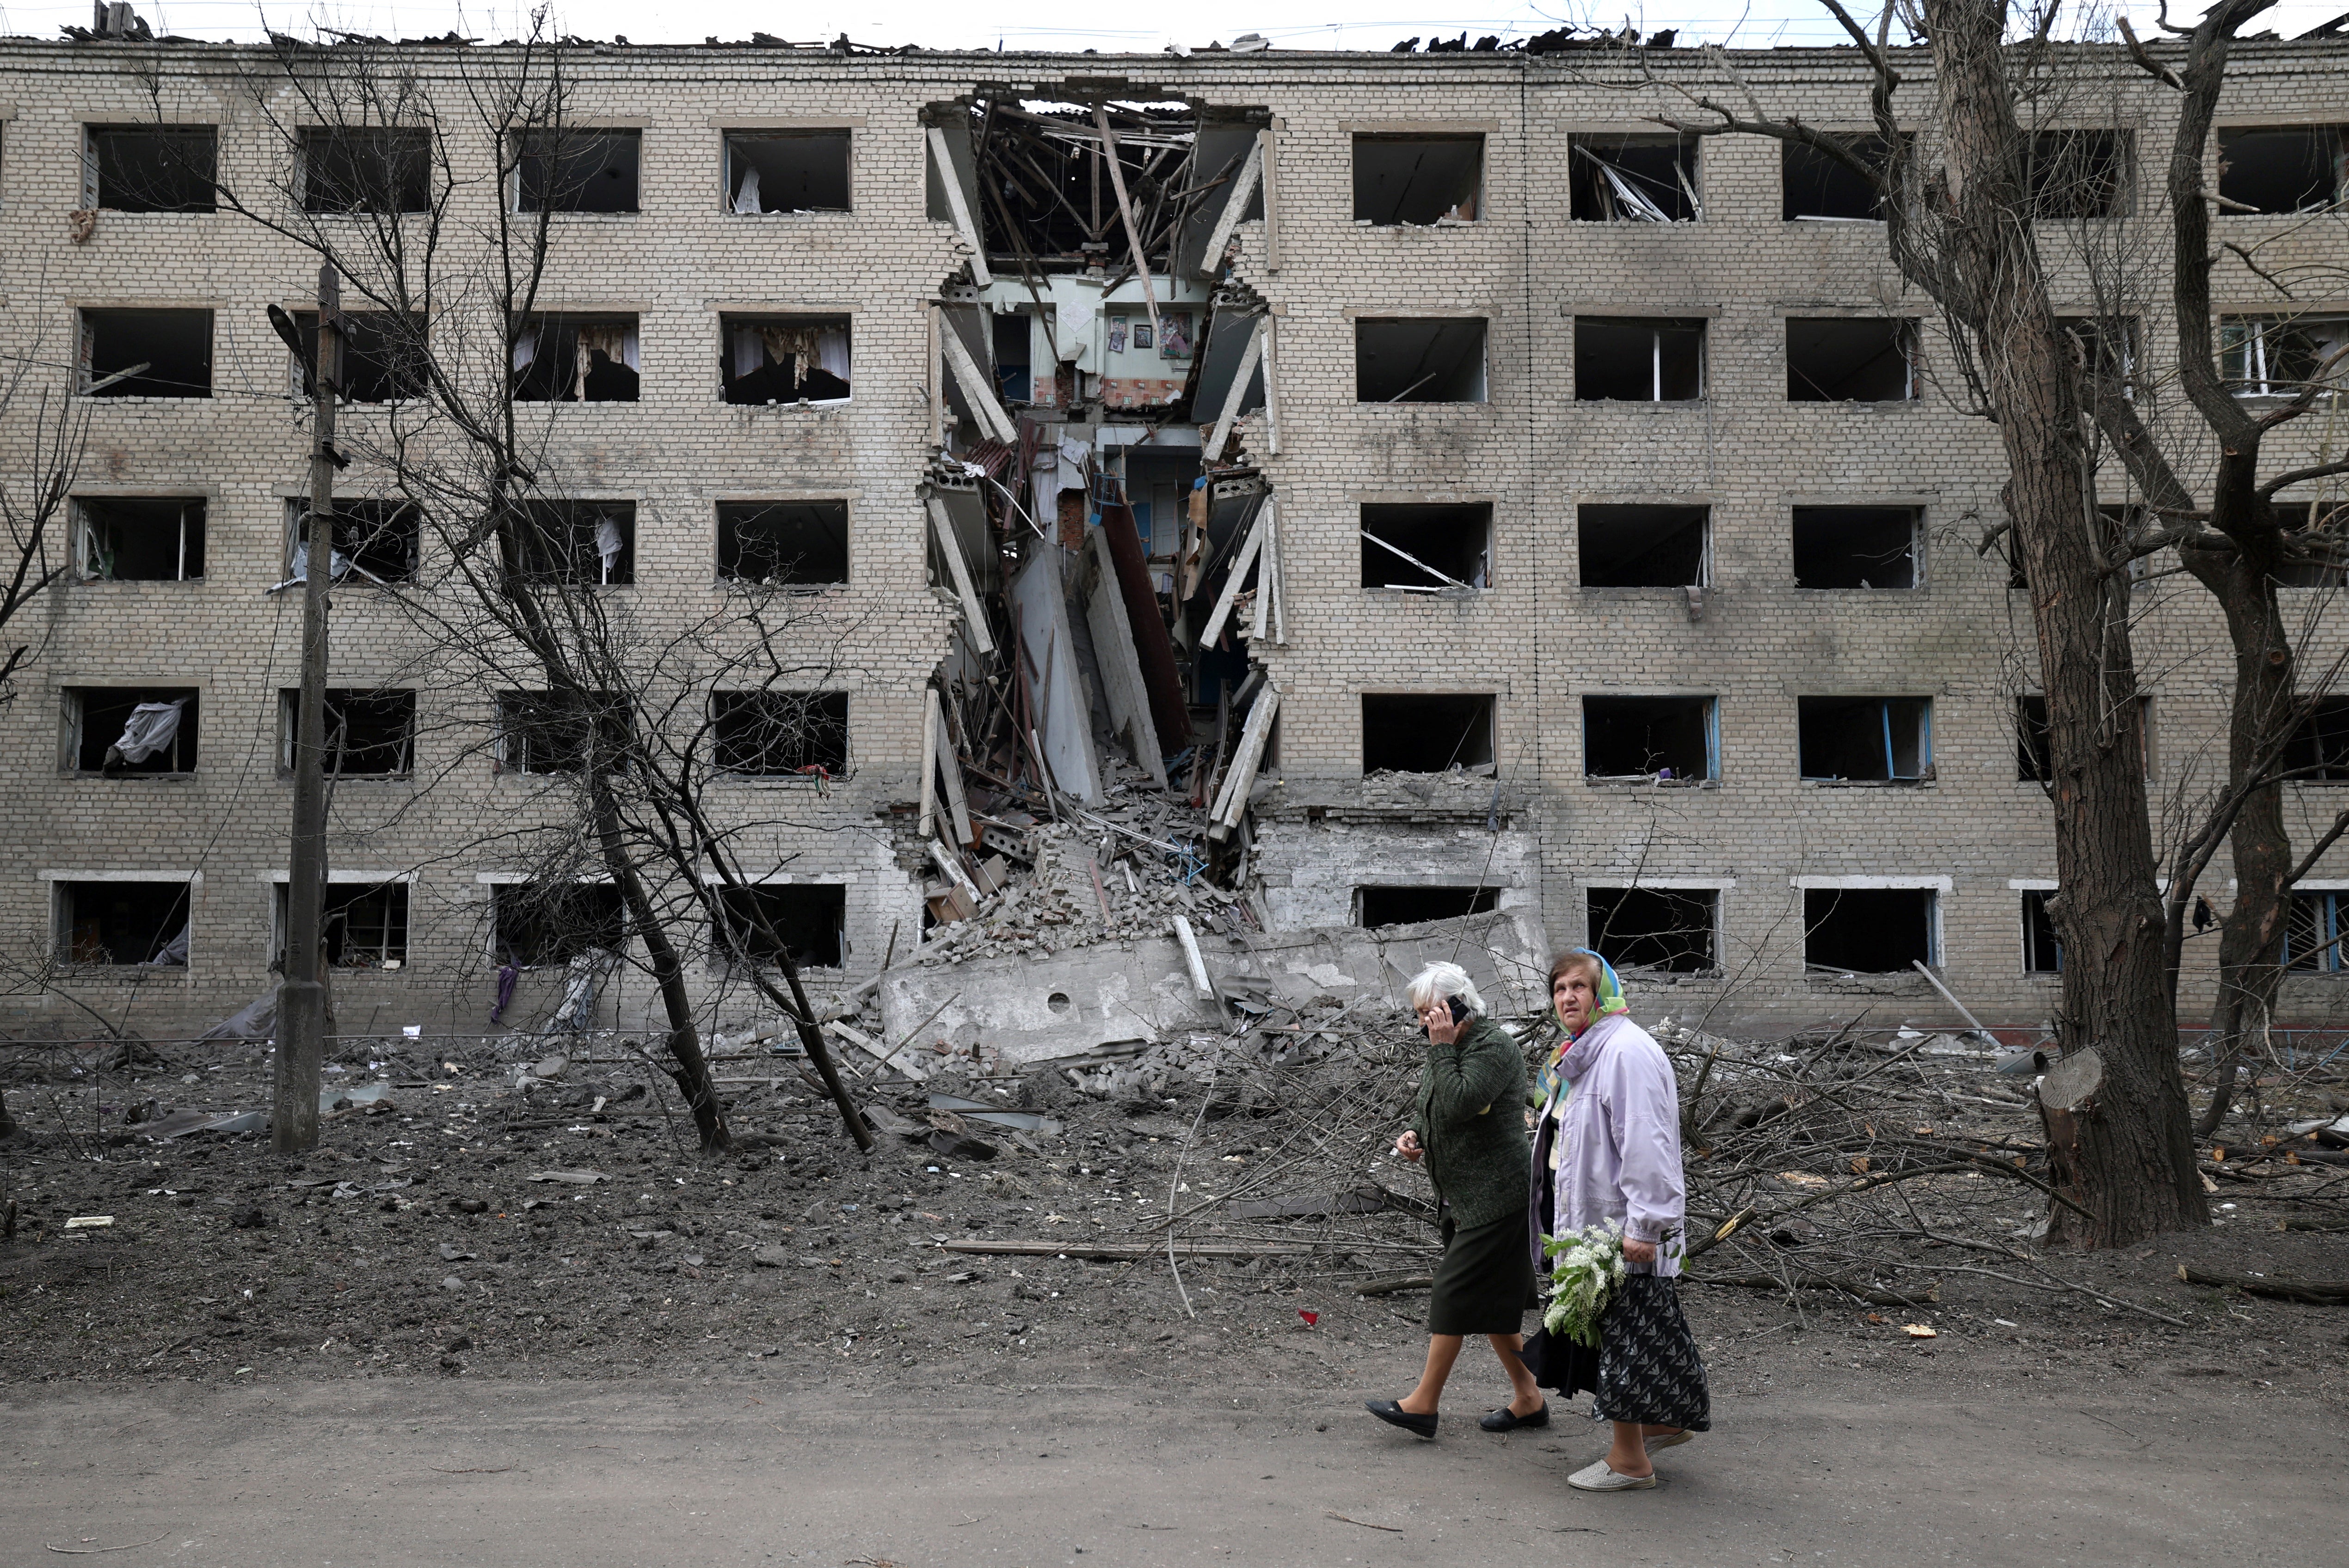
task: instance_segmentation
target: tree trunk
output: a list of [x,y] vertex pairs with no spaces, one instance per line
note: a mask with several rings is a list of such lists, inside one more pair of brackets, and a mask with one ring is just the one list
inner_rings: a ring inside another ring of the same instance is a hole
[[2163,957],[2163,925],[2146,797],[2126,573],[2106,571],[2105,527],[2089,488],[2084,412],[2033,241],[2018,128],[2003,54],[2007,8],[2000,0],[1929,0],[1928,15],[1948,165],[1938,200],[1947,275],[1941,303],[1972,338],[2010,469],[2005,498],[2028,579],[2048,714],[2058,881],[2057,922],[2065,950],[2058,1037],[2067,1052],[2095,1047],[2101,1071],[2096,1094],[2074,1114],[2072,1180],[2090,1221],[2060,1205],[2050,1209],[2049,1241],[2058,1244],[2111,1247],[2208,1219],[2193,1157]]

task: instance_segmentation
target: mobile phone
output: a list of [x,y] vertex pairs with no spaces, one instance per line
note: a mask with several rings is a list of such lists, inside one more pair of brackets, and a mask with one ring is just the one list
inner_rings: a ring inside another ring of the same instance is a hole
[[1454,995],[1446,999],[1454,1025],[1464,1024],[1470,1018],[1470,1011],[1459,996]]

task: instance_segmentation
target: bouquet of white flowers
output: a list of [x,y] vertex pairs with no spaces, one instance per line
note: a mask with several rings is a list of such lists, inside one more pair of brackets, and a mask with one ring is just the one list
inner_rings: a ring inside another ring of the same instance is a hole
[[1599,1344],[1599,1323],[1616,1285],[1628,1275],[1628,1266],[1622,1252],[1623,1234],[1619,1226],[1611,1221],[1543,1239],[1544,1254],[1552,1261],[1548,1304],[1543,1322],[1548,1332],[1593,1348]]

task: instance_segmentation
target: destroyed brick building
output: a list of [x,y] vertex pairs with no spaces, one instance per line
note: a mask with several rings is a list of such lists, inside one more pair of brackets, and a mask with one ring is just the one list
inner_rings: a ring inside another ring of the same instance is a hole
[[[1997,432],[1955,403],[1930,305],[1886,257],[1867,195],[1839,171],[1752,137],[1676,135],[1656,117],[1715,67],[1692,53],[861,54],[771,42],[564,49],[565,122],[514,153],[453,133],[448,221],[486,232],[491,216],[550,212],[551,258],[502,372],[544,432],[544,551],[527,569],[586,587],[654,629],[734,597],[792,595],[817,682],[709,692],[693,722],[718,759],[710,799],[756,820],[739,898],[836,993],[951,936],[1023,876],[1055,820],[1098,856],[1065,923],[1091,924],[1102,997],[1073,1000],[1032,954],[1086,944],[1083,932],[997,944],[1036,1017],[1148,1011],[1148,987],[1213,994],[1229,968],[1280,965],[1350,997],[1392,983],[1376,934],[1489,912],[1512,959],[1588,939],[1661,1008],[1844,1016],[1940,1006],[1928,965],[1985,1017],[2044,1017],[2058,966],[2049,810],[2033,767],[2031,617],[2012,568],[1982,531],[1999,519]],[[304,378],[264,311],[277,305],[315,333],[316,257],[252,216],[224,210],[214,184],[293,170],[308,211],[420,223],[440,200],[422,129],[308,125],[269,49],[101,37],[0,43],[0,250],[6,353],[76,377],[88,444],[72,484],[70,576],[39,605],[38,655],[1,718],[8,1023],[78,1028],[84,1008],[150,1031],[202,1026],[273,985],[283,905],[306,436]],[[619,903],[592,880],[563,906],[526,899],[501,826],[528,820],[589,719],[547,712],[519,674],[501,690],[450,689],[415,673],[419,620],[449,567],[364,457],[339,477],[330,718],[342,728],[330,851],[337,1005],[345,1029],[479,1029],[556,1010],[581,951],[621,942]],[[2336,39],[2236,49],[2213,159],[2229,159],[2221,237],[2303,223],[2296,263],[2349,262],[2340,198],[2349,47]],[[2139,666],[2150,679],[2156,799],[2206,786],[2223,752],[2226,638],[2214,608],[2149,574]],[[2224,271],[2228,374],[2248,397],[2322,362],[2347,321]],[[2089,207],[2049,224],[2122,222],[2170,101],[2115,53],[2082,51],[2102,116]],[[1734,52],[1728,60],[1773,109],[1855,129],[1867,122],[1867,78],[1842,48]],[[419,327],[354,314],[342,418],[362,444],[422,393],[397,346],[409,331],[459,332],[466,302]],[[2292,1018],[2337,1018],[2348,851],[2302,885]],[[419,42],[382,57],[450,99],[501,46]],[[2330,820],[2349,723],[2313,723],[2295,824]],[[2315,667],[2331,655],[2337,579],[2292,585]],[[695,968],[721,1026],[753,1010],[716,957]],[[43,415],[28,395],[0,417],[0,459],[21,462]],[[626,1026],[653,1004],[625,971],[590,1006]],[[2189,957],[2187,1013],[2209,999],[2209,955]],[[2332,426],[2303,420],[2285,438],[2314,450]]]

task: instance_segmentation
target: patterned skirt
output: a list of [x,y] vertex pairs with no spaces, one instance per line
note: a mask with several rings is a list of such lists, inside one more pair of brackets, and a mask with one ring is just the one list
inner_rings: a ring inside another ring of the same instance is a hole
[[1595,1349],[1544,1332],[1536,1336],[1528,1355],[1538,1382],[1568,1397],[1586,1388],[1594,1394],[1592,1416],[1603,1420],[1646,1423],[1701,1431],[1709,1429],[1709,1391],[1702,1357],[1681,1309],[1672,1278],[1632,1274],[1617,1285],[1599,1321],[1599,1344]]

